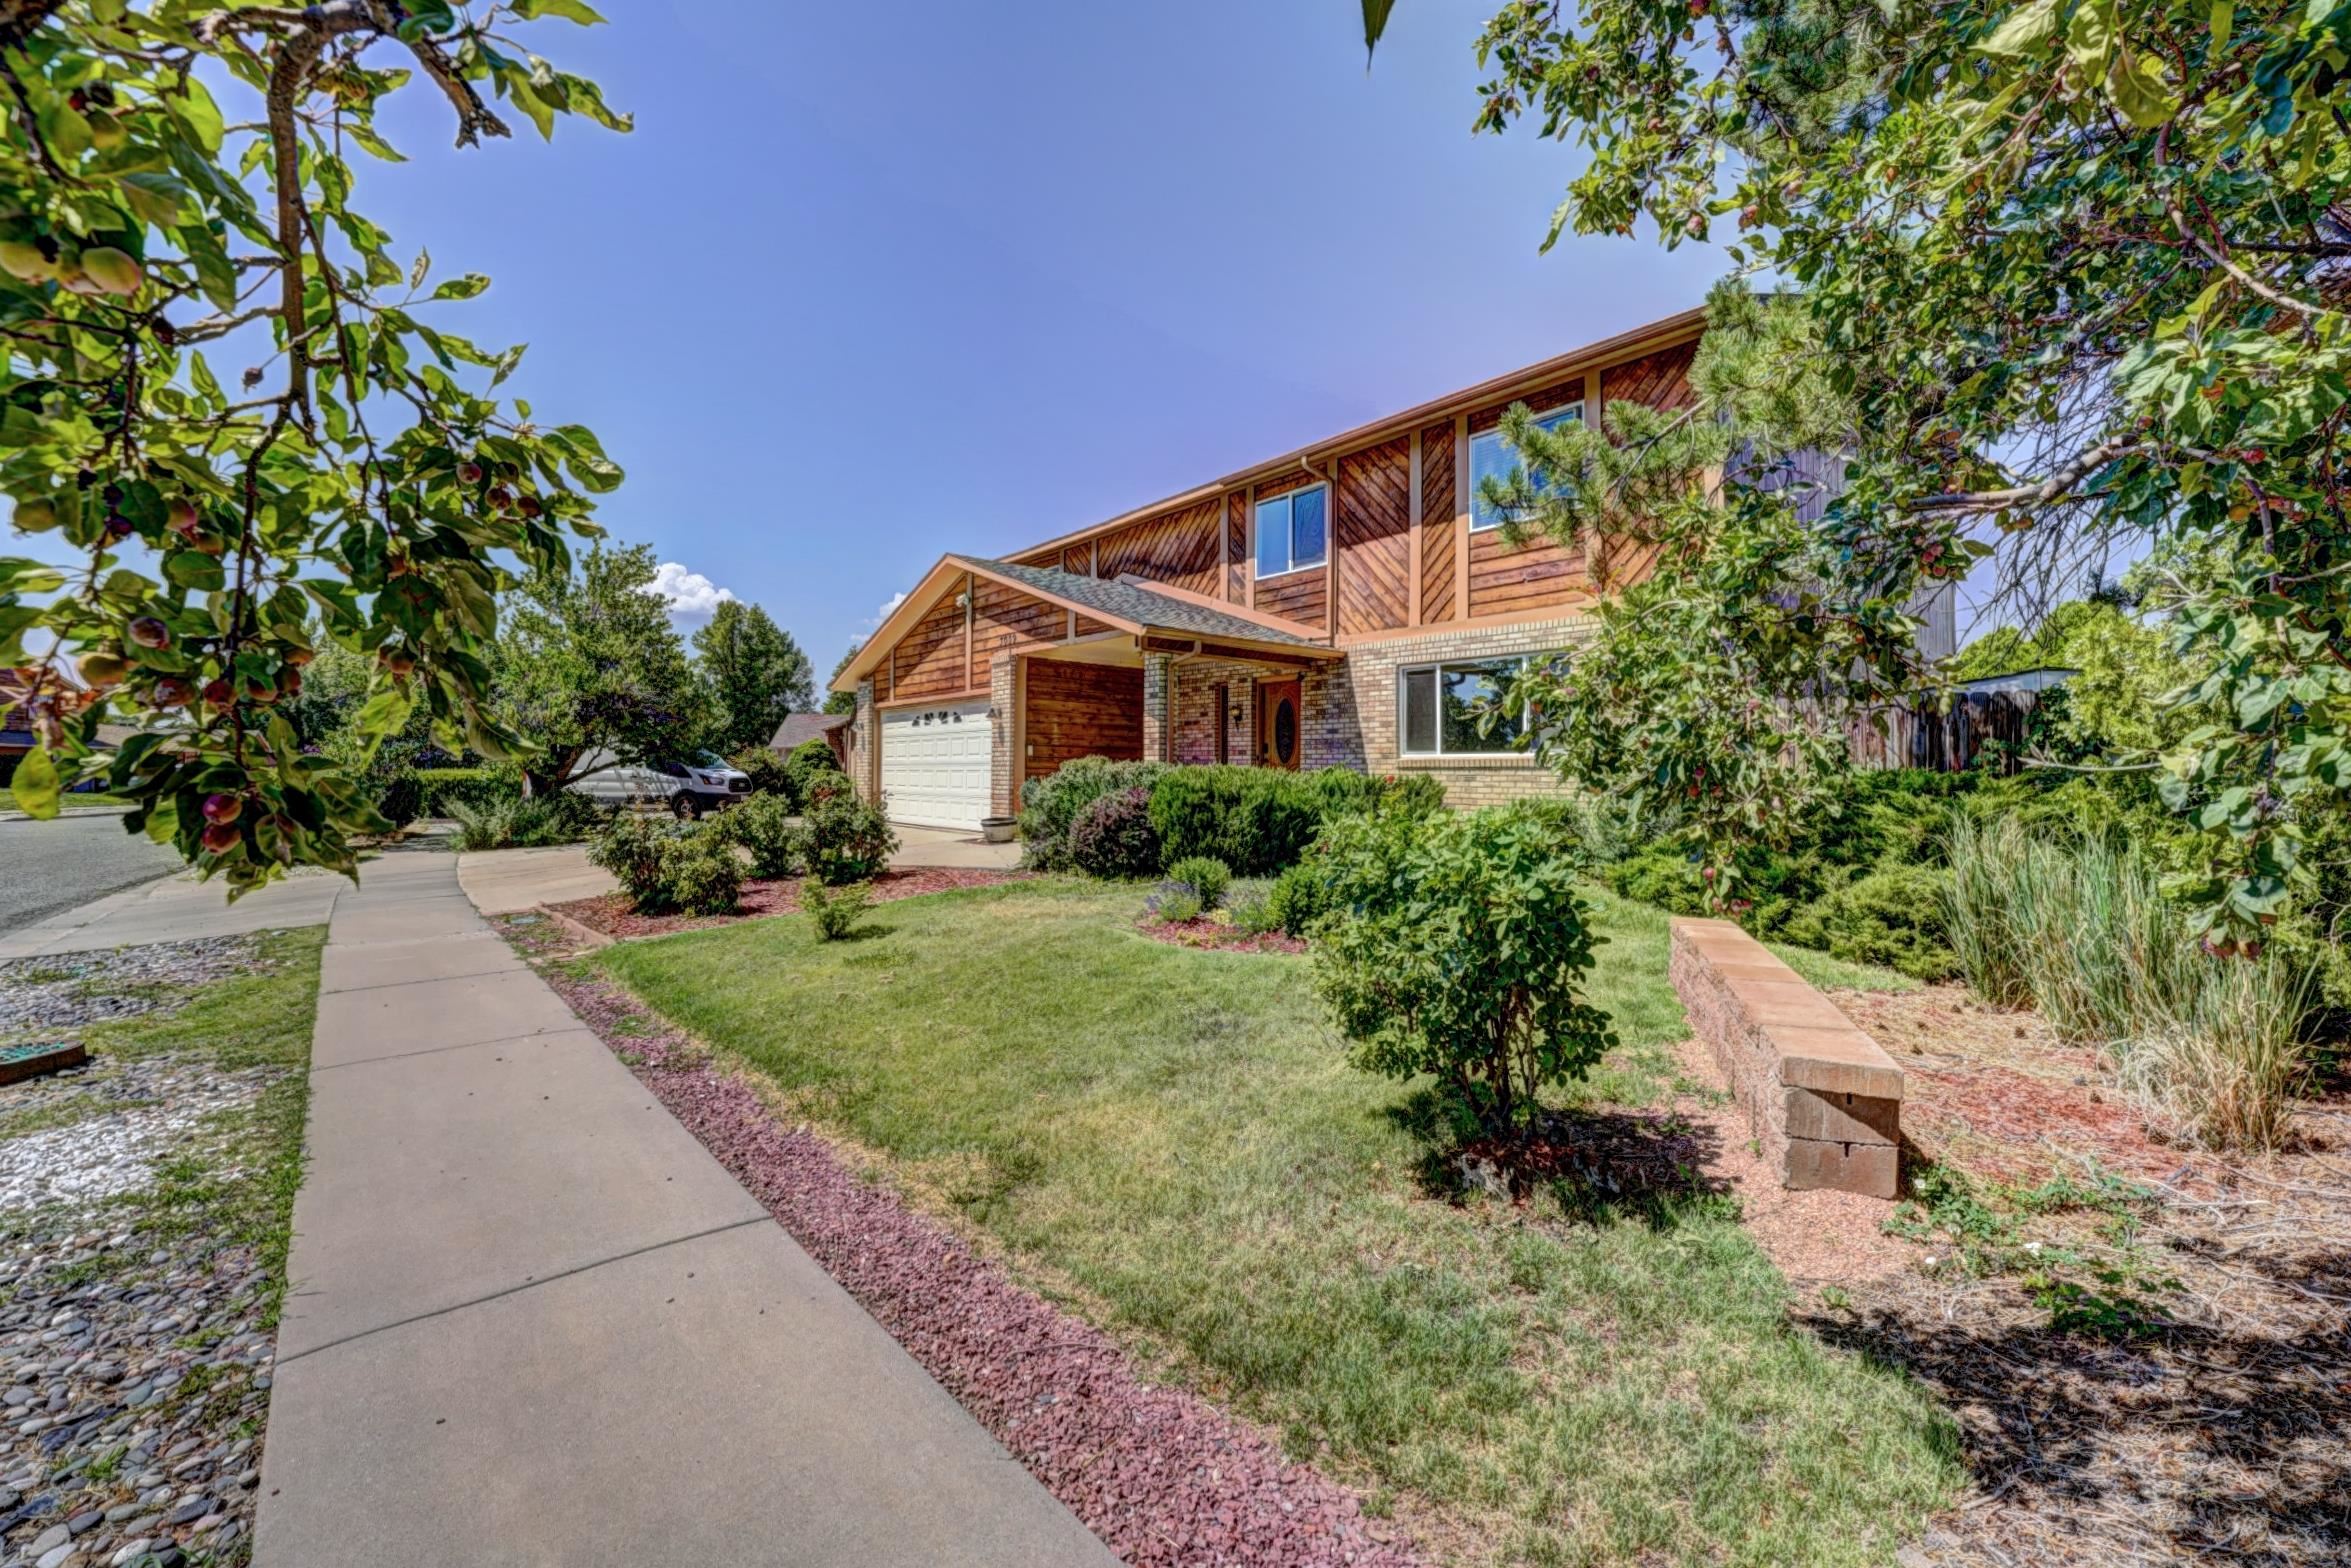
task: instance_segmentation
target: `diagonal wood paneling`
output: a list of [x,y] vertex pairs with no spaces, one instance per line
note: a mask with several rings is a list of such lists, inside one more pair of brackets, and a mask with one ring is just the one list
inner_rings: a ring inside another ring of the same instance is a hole
[[1143,520],[1103,537],[1098,543],[1097,574],[1107,580],[1130,575],[1173,584],[1193,592],[1214,596],[1222,569],[1221,498],[1213,499]]
[[959,577],[934,607],[913,624],[892,650],[890,699],[934,696],[966,690],[963,644],[965,612],[957,600],[963,582]]
[[1422,432],[1422,619],[1424,623],[1440,623],[1456,618],[1456,516],[1454,430],[1450,422],[1429,427]]
[[[1092,544],[1080,544],[1066,548],[1063,553],[1062,570],[1081,576],[1092,575],[1093,548]],[[1078,614],[1074,620],[1074,634],[1080,636],[1091,635],[1108,629],[1106,624]]]
[[1248,508],[1249,500],[1247,491],[1236,491],[1227,496],[1227,563],[1225,569],[1225,596],[1228,602],[1246,604],[1251,563]]
[[1333,532],[1338,554],[1336,632],[1345,635],[1403,627],[1409,620],[1411,446],[1407,436],[1341,458],[1337,472],[1338,502]]
[[1694,341],[1662,349],[1638,359],[1608,368],[1601,377],[1601,401],[1604,415],[1608,404],[1623,401],[1637,402],[1661,409],[1676,409],[1688,406],[1696,399],[1688,378],[1697,345]]
[[974,582],[973,624],[968,684],[973,689],[988,687],[994,658],[1005,652],[1061,641],[1067,629],[1068,613],[1060,606],[1007,586],[982,579]]

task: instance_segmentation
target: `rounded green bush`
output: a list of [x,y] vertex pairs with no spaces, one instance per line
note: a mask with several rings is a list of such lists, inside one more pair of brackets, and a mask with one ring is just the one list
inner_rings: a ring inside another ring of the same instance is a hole
[[1222,861],[1208,856],[1191,856],[1175,862],[1166,869],[1167,881],[1190,887],[1203,909],[1214,909],[1222,906],[1232,879],[1232,873]]

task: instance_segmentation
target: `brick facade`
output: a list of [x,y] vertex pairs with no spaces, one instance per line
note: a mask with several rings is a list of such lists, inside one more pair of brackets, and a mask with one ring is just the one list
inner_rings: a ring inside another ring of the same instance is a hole
[[1174,697],[1178,682],[1175,656],[1163,653],[1145,653],[1143,657],[1143,734],[1142,757],[1150,761],[1170,761],[1174,728]]
[[1021,716],[1027,659],[1016,653],[998,654],[990,665],[989,695],[991,707],[991,816],[1017,816],[1020,807],[1021,767]]
[[[1175,667],[1176,688],[1172,706],[1172,760],[1183,764],[1204,764],[1218,761],[1216,745],[1220,723],[1226,744],[1225,761],[1243,765],[1255,761],[1256,683],[1271,672],[1268,666],[1244,661],[1204,658],[1186,660]],[[1217,687],[1226,690],[1221,713],[1217,701]]]
[[854,789],[861,799],[871,803],[880,802],[880,765],[879,718],[875,703],[875,686],[873,680],[867,679],[857,683],[854,717],[848,729],[849,762],[848,769]]

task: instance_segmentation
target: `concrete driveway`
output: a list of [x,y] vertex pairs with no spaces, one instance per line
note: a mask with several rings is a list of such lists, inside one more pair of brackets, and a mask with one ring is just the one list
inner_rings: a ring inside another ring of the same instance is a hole
[[[463,853],[458,858],[458,879],[466,895],[484,915],[520,912],[542,905],[592,897],[617,890],[615,879],[589,863],[585,844]],[[989,845],[962,831],[898,825],[900,848],[888,861],[891,869],[946,868],[1014,869],[1020,860],[1019,844]]]

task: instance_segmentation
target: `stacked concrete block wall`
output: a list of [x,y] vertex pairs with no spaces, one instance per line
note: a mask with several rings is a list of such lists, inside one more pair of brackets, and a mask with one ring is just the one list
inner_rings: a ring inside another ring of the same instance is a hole
[[1598,627],[1589,615],[1576,614],[1549,620],[1496,627],[1425,627],[1393,639],[1350,646],[1346,661],[1320,683],[1337,688],[1318,704],[1316,683],[1310,679],[1306,700],[1309,766],[1343,763],[1381,774],[1425,772],[1441,780],[1449,806],[1466,809],[1567,793],[1557,776],[1529,756],[1402,757],[1398,736],[1399,671],[1438,662],[1486,660],[1558,652],[1589,639]]
[[1892,1199],[1898,1187],[1902,1073],[1888,1055],[1827,999],[1734,923],[1715,920],[1674,920],[1669,973],[1696,1036],[1708,1044],[1747,1114],[1765,1159],[1790,1190],[1833,1189]]

